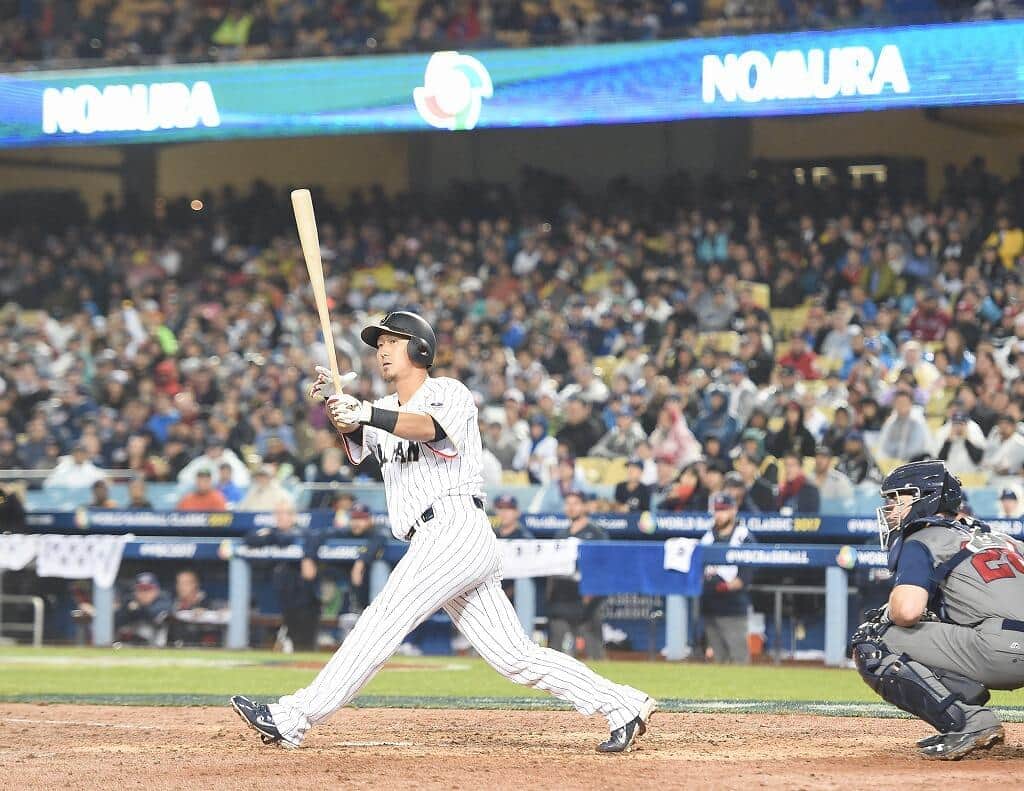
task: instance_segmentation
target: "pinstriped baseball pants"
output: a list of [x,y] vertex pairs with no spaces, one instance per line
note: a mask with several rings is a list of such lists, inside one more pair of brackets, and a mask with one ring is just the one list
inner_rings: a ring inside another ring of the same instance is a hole
[[269,706],[276,726],[289,740],[300,743],[308,729],[348,703],[391,657],[408,633],[442,607],[479,654],[502,675],[516,683],[542,689],[570,703],[584,715],[603,714],[614,731],[636,717],[647,695],[601,677],[572,657],[534,644],[524,632],[500,584],[500,564],[496,541],[485,514],[456,498],[444,498],[434,503],[435,519],[419,526],[406,555],[398,562],[383,589],[364,612],[332,658],[310,685]]

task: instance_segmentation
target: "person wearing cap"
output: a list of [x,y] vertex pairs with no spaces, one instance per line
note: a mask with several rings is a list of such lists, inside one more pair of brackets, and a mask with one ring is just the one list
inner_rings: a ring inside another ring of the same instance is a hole
[[1017,420],[1011,415],[1006,413],[999,415],[995,426],[987,437],[985,452],[982,463],[982,467],[997,475],[1015,475],[1019,474],[1024,463],[1024,436],[1020,433]]
[[985,448],[986,439],[980,427],[963,412],[954,410],[948,422],[939,428],[934,439],[935,456],[946,462],[947,468],[955,474],[980,472]]
[[642,513],[650,510],[653,492],[652,487],[643,483],[644,465],[642,460],[634,457],[627,462],[627,479],[617,484],[614,491],[615,511],[627,513]]
[[833,454],[828,446],[821,444],[816,447],[811,482],[817,487],[820,497],[824,500],[841,503],[851,500],[854,496],[854,491],[852,483],[848,477],[835,468]]
[[152,572],[142,572],[136,576],[131,595],[123,601],[115,615],[115,625],[118,641],[162,647],[167,643],[168,622],[173,603],[169,594],[161,589],[158,578]]
[[277,596],[286,633],[281,642],[286,654],[294,650],[311,650],[315,649],[320,617],[319,571],[316,557],[324,536],[298,526],[296,506],[290,497],[283,496],[273,506],[274,527],[256,527],[243,537],[244,545],[251,547],[289,547],[296,543],[302,548],[301,557],[298,563],[291,559],[278,561],[273,565],[271,575],[272,586]]
[[274,466],[267,464],[262,464],[257,468],[247,492],[235,509],[242,512],[264,512],[273,510],[276,504],[282,499],[288,497],[288,494],[276,477]]
[[85,444],[78,442],[74,446],[70,455],[61,458],[56,467],[45,480],[43,484],[44,488],[56,487],[77,488],[87,488],[105,477],[104,472],[90,460]]
[[369,589],[370,570],[373,563],[382,558],[386,545],[385,539],[375,528],[371,511],[365,504],[355,502],[349,511],[349,525],[350,537],[360,541],[359,554],[352,566],[349,577],[350,587],[349,602],[345,612],[360,613],[370,604]]
[[223,439],[215,434],[208,437],[205,452],[188,463],[179,473],[177,477],[178,483],[183,487],[190,487],[194,484],[197,472],[201,469],[216,470],[223,464],[228,464],[231,469],[231,481],[244,490],[250,483],[250,472],[232,449],[226,447]]
[[[750,660],[748,641],[748,612],[751,606],[749,590],[753,575],[752,567],[708,565],[704,571],[704,580],[701,598],[701,612],[707,644],[706,657],[718,663],[748,664]],[[733,547],[754,542],[748,528],[737,524],[738,504],[730,492],[718,492],[711,497],[709,505],[713,520],[711,528],[701,539],[701,545],[726,544]]]
[[742,476],[738,471],[732,470],[725,475],[723,482],[723,491],[732,496],[736,504],[738,511],[744,513],[758,513],[760,510],[752,501],[749,495],[747,486]]
[[207,469],[202,469],[196,472],[194,489],[182,497],[177,504],[177,511],[191,511],[212,512],[228,510],[227,502],[222,493],[214,488],[211,471]]
[[930,289],[920,289],[923,292],[907,323],[907,329],[914,339],[927,343],[942,340],[952,321],[950,314],[940,306],[939,300],[940,296],[938,290]]
[[601,438],[591,450],[589,455],[606,458],[614,458],[629,457],[634,454],[639,444],[648,438],[636,418],[631,408],[627,404],[622,404],[613,409],[615,420],[614,424]]
[[[533,534],[522,525],[521,516],[516,497],[506,494],[496,498],[494,502],[495,517],[494,528],[495,534],[498,539],[533,539]],[[515,580],[503,580],[502,587],[506,595],[510,600],[514,600]]]
[[778,362],[780,366],[792,368],[801,375],[802,380],[817,380],[821,375],[817,365],[817,355],[809,348],[803,334],[797,333],[791,337],[787,352],[779,358]]
[[1002,490],[999,496],[998,505],[999,516],[1003,518],[1020,518],[1024,513],[1021,502],[1017,492],[1014,488],[1007,487]]
[[760,391],[756,412],[761,411],[769,418],[782,417],[788,404],[797,400],[802,392],[803,387],[799,382],[797,370],[791,366],[778,366],[774,384]]
[[852,430],[845,437],[843,449],[836,462],[836,469],[850,479],[854,486],[858,486],[863,483],[879,483],[882,479],[881,471],[867,447],[864,438],[863,433],[858,430]]
[[[568,637],[580,638],[584,641],[586,656],[590,659],[603,659],[605,654],[602,632],[601,606],[605,597],[581,596],[577,579],[573,577],[549,577],[546,592],[547,611],[549,619],[549,647],[574,655],[575,640],[567,643]],[[607,532],[589,522],[584,492],[572,491],[565,495],[564,502],[565,515],[569,518],[569,526],[555,535],[556,540],[572,537],[582,540],[607,540]]]

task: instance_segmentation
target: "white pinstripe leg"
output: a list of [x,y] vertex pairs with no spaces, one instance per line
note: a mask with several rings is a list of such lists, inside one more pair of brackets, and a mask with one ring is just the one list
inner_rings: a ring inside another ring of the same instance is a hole
[[405,556],[399,561],[382,590],[360,617],[344,642],[310,685],[270,706],[275,725],[291,741],[300,742],[309,728],[349,702],[395,652],[409,632],[452,599],[494,573],[498,562],[492,533],[469,525],[470,519],[480,519],[478,513],[455,516],[455,523],[432,525],[417,535]]
[[516,683],[544,690],[570,703],[580,712],[586,715],[601,713],[608,719],[611,731],[621,727],[637,716],[647,696],[632,687],[616,684],[597,674],[577,660],[563,653],[534,644],[524,632],[508,599],[502,590],[499,577],[494,576],[450,602],[445,608],[454,623],[482,657],[503,676]]

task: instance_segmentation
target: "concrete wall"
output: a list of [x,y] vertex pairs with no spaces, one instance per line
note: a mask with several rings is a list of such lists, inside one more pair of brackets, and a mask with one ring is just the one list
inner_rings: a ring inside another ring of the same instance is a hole
[[667,174],[683,169],[699,174],[716,168],[727,176],[740,176],[749,161],[749,122],[740,120],[726,122],[714,121],[516,130],[482,130],[468,134],[428,133],[407,136],[410,147],[410,182],[416,189],[431,193],[441,190],[453,179],[517,182],[522,168],[527,165],[567,176],[589,190],[601,189],[613,177],[625,174],[641,184],[655,185]]
[[228,183],[243,192],[254,179],[262,179],[280,188],[319,185],[334,199],[344,200],[353,187],[381,183],[389,193],[406,189],[408,175],[407,156],[408,148],[402,135],[356,136],[327,137],[184,144],[161,147],[157,159],[157,182],[159,194],[167,197],[196,194],[204,188],[217,188]]
[[935,121],[922,110],[892,111],[856,114],[755,119],[752,123],[751,150],[754,158],[779,159],[804,158],[808,156],[857,156],[863,154],[920,157],[927,161],[928,188],[933,195],[943,186],[943,167],[949,162],[962,166],[976,156],[984,156],[990,170],[1004,175],[1017,173],[1019,158],[1024,155],[1024,107],[970,108],[941,111]]
[[[42,149],[19,149],[3,152],[0,164],[0,191],[7,192],[25,189],[76,189],[81,193],[92,214],[100,210],[104,193],[120,194],[121,180],[119,173],[77,170],[76,166],[100,165],[105,166],[120,166],[122,153],[115,147],[69,147]],[[53,167],[18,165],[19,161],[39,164],[48,163]]]

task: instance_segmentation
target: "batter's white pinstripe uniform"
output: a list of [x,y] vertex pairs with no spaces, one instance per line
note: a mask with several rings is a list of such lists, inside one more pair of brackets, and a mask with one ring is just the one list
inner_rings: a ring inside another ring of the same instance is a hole
[[[441,607],[482,657],[501,674],[519,684],[540,688],[571,704],[583,714],[604,714],[612,731],[624,726],[639,715],[647,696],[636,689],[611,682],[565,654],[536,645],[526,636],[500,584],[501,574],[497,543],[486,515],[472,500],[481,495],[481,446],[475,402],[466,386],[449,378],[427,379],[406,405],[399,406],[396,394],[374,402],[377,407],[429,414],[441,425],[448,437],[439,443],[415,443],[370,427],[363,427],[362,443],[356,446],[347,436],[344,443],[353,463],[373,452],[381,462],[392,532],[403,539],[414,529],[409,549],[394,569],[382,591],[367,608],[336,653],[309,686],[270,705],[273,721],[286,740],[299,744],[309,728],[349,702],[392,655],[408,633]],[[426,510],[433,510],[433,519],[422,519]]]

